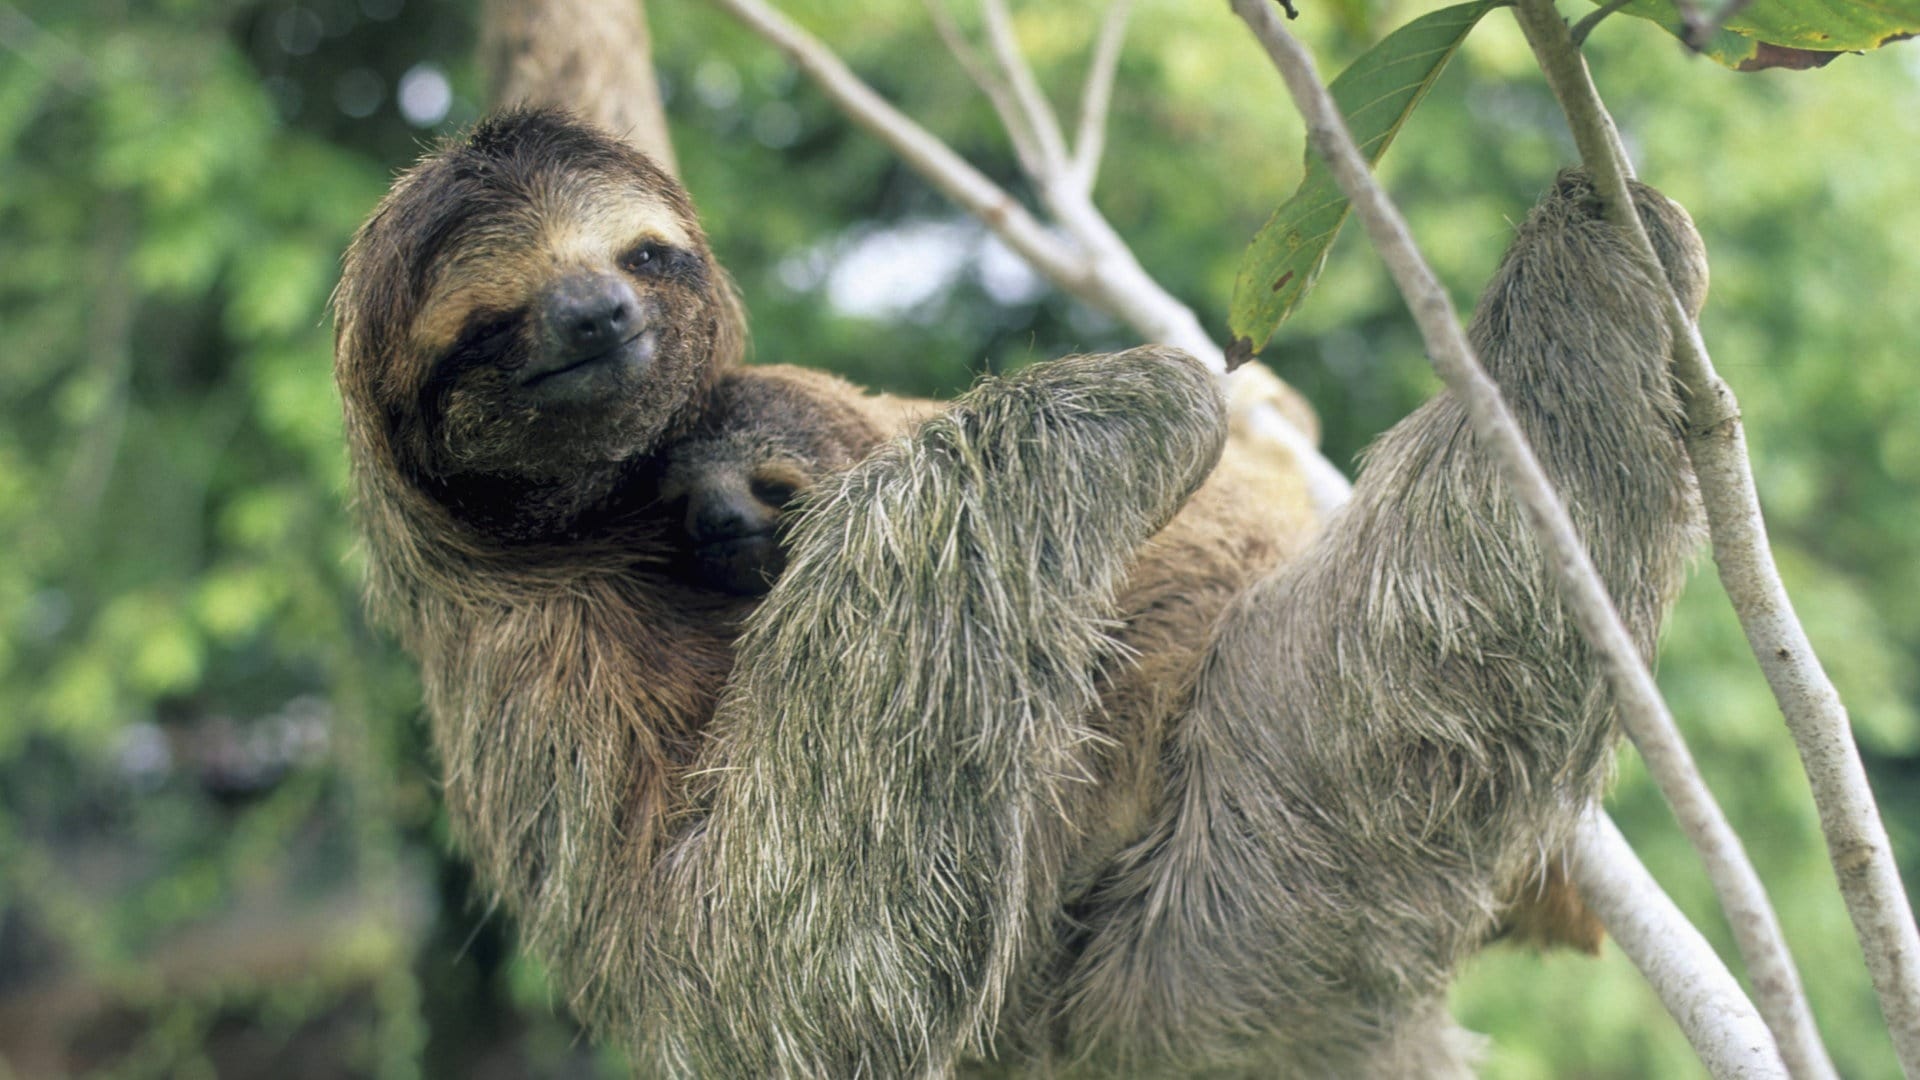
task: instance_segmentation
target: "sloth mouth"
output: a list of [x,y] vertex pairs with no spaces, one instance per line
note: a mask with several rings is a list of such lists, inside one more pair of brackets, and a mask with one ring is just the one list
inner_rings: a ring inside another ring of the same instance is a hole
[[638,367],[648,362],[656,351],[659,335],[656,329],[642,329],[604,350],[566,363],[562,366],[538,371],[521,379],[521,387],[531,389],[555,386],[575,380],[569,377],[588,375],[598,368],[611,365]]
[[785,555],[778,545],[775,531],[769,530],[695,545],[692,557],[700,577],[713,587],[734,595],[757,596],[766,594],[785,566]]

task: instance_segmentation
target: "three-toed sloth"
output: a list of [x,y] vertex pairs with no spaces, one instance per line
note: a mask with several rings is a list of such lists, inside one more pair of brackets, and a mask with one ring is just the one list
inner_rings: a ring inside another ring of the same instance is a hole
[[[1476,445],[1459,402],[1443,393],[1377,441],[1349,505],[1319,526],[1300,510],[1298,490],[1231,439],[1214,379],[1182,353],[1161,347],[1059,360],[991,381],[913,424],[881,422],[859,462],[822,480],[790,533],[784,571],[761,601],[687,573],[687,511],[661,495],[671,446],[696,435],[740,353],[739,310],[681,187],[625,145],[547,112],[494,117],[403,176],[351,246],[337,300],[337,362],[375,607],[418,661],[458,839],[588,1022],[630,1048],[645,1075],[892,1077],[984,1070],[1028,1075],[1464,1076],[1472,1046],[1443,1009],[1451,972],[1492,933],[1506,895],[1537,874],[1609,772],[1612,698],[1510,496]],[[1579,173],[1563,174],[1522,225],[1469,331],[1560,491],[1640,647],[1648,651],[1697,535],[1661,297]],[[1696,311],[1706,289],[1704,254],[1684,210],[1645,187],[1635,195],[1679,295]]]

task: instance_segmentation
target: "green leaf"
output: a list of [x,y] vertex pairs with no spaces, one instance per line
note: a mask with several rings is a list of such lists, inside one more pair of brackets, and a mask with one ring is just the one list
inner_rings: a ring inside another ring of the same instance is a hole
[[[1245,358],[1265,345],[1279,325],[1296,309],[1320,274],[1327,253],[1349,213],[1350,205],[1319,157],[1309,150],[1302,185],[1272,216],[1242,256],[1230,312],[1234,355]],[[1489,11],[1506,4],[1508,0],[1479,0],[1426,14],[1392,33],[1356,59],[1329,87],[1366,161],[1376,163],[1478,21]]]
[[[1756,0],[1736,13],[1698,50],[1724,65],[1744,72],[1772,68],[1805,68],[1822,66],[1840,52],[1871,50],[1920,33],[1920,0]],[[1656,23],[1678,38],[1686,41],[1686,26],[1673,0],[1636,0],[1621,11]],[[1702,0],[1701,9],[1711,12],[1718,0]]]

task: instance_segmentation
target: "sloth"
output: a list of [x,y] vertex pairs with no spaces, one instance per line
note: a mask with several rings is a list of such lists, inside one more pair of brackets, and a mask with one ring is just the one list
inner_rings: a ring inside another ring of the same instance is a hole
[[[740,313],[682,189],[632,149],[552,112],[492,117],[403,176],[349,248],[336,304],[337,361],[372,603],[418,662],[456,838],[589,1025],[630,1049],[642,1074],[668,1076],[1147,1075],[1385,1077],[1470,1076],[1474,1042],[1444,1011],[1450,975],[1489,935],[1604,782],[1616,736],[1604,674],[1561,603],[1519,510],[1476,446],[1460,402],[1443,392],[1375,443],[1347,508],[1313,522],[1298,484],[1230,437],[1215,380],[1182,352],[1156,347],[1050,361],[992,381],[888,436],[848,468],[819,476],[765,597],[743,597],[687,577],[687,519],[660,497],[675,443],[697,435],[740,355]],[[1562,493],[1638,645],[1647,652],[1699,536],[1658,282],[1642,272],[1581,173],[1561,175],[1522,225],[1477,310],[1469,334]],[[1677,293],[1697,312],[1706,288],[1705,255],[1683,209],[1643,186],[1634,195]]]
[[828,475],[849,468],[884,439],[934,410],[933,403],[885,395],[870,395],[844,380],[819,371],[780,364],[730,370],[715,383],[696,429],[659,450],[659,500],[682,516],[686,544],[686,578],[720,591],[745,596],[763,596],[785,566],[784,528],[796,503]]

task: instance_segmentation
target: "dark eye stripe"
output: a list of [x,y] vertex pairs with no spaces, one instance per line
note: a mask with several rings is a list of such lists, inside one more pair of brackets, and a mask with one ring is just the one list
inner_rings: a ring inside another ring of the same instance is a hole
[[454,344],[433,366],[421,388],[419,399],[420,415],[430,425],[436,422],[443,409],[446,395],[462,374],[475,369],[503,362],[514,345],[528,316],[524,309],[507,313],[477,312],[469,318]]
[[478,312],[469,318],[454,344],[435,365],[434,376],[455,375],[462,371],[500,360],[512,345],[515,337],[527,317],[524,309],[508,313]]
[[663,280],[683,284],[696,289],[705,287],[707,274],[704,260],[695,252],[648,240],[636,246],[620,257],[619,264],[622,269],[636,277]]

